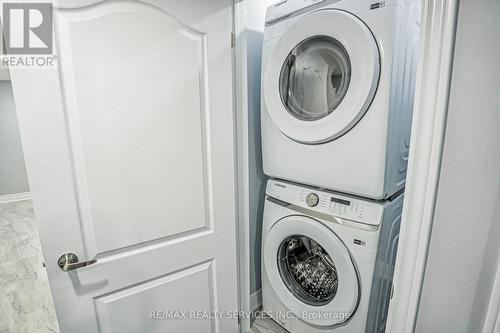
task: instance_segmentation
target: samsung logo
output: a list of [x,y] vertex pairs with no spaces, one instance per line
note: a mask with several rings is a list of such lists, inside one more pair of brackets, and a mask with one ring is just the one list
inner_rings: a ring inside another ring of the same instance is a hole
[[383,7],[385,6],[385,1],[381,1],[381,2],[374,3],[370,5],[370,10],[371,10]]
[[283,188],[286,188],[286,185],[281,184],[277,183],[275,183],[275,186]]

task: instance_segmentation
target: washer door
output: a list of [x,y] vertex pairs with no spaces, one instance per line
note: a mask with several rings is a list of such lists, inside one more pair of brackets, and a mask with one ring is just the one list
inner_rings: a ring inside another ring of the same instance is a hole
[[317,220],[304,216],[289,216],[277,221],[266,236],[263,257],[266,271],[273,289],[283,303],[293,314],[307,323],[319,326],[331,326],[340,324],[348,320],[354,313],[358,305],[360,294],[358,274],[347,248],[334,232]]
[[330,9],[313,12],[302,17],[285,32],[270,53],[263,79],[263,94],[268,112],[273,121],[283,134],[299,142],[310,144],[322,143],[335,139],[349,131],[361,118],[367,110],[373,99],[377,87],[380,71],[379,52],[376,41],[367,26],[357,17],[344,11]]

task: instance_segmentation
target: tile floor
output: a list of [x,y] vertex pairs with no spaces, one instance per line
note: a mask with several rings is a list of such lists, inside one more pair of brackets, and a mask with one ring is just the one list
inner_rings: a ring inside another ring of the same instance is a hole
[[59,332],[49,288],[46,272],[42,265],[41,248],[31,200],[0,204],[0,333],[34,333]]
[[266,317],[259,317],[252,323],[251,330],[247,333],[288,333],[288,332],[275,322],[271,319]]

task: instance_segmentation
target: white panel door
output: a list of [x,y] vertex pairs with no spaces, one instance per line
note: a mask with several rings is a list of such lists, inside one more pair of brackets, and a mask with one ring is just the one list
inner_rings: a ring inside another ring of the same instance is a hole
[[[13,69],[12,80],[37,220],[39,224],[44,255],[61,330],[68,333],[113,332],[237,332],[237,321],[227,314],[220,316],[219,311],[237,311],[235,168],[234,118],[232,92],[232,54],[230,40],[232,25],[232,0],[76,1],[60,2],[54,9],[54,39],[58,68],[37,70]],[[98,260],[93,264],[64,272],[57,263],[60,255],[74,253],[81,262]]]

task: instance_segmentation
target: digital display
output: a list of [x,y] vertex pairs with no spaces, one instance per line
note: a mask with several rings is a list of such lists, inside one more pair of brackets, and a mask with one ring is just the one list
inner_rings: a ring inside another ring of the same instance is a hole
[[331,197],[331,202],[334,202],[345,205],[350,206],[351,202],[346,200],[339,199],[337,198]]

